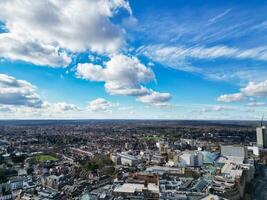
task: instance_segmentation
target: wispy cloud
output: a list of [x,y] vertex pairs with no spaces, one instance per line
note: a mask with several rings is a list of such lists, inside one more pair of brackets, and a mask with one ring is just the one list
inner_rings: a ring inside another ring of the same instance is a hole
[[202,112],[215,112],[228,111],[232,111],[237,109],[236,107],[224,106],[210,106],[202,108]]
[[250,107],[259,107],[266,106],[267,104],[264,102],[249,102],[247,105]]
[[[250,81],[261,81],[265,80],[267,73],[265,65],[260,63],[267,63],[267,46],[265,46],[249,49],[242,49],[230,47],[224,45],[208,47],[202,46],[184,47],[186,46],[168,46],[161,44],[163,45],[149,45],[140,47],[137,51],[137,55],[144,55],[153,61],[162,65],[163,66],[173,68],[179,70],[198,74],[206,79],[218,81],[227,81],[239,85],[243,85]],[[248,66],[248,63],[253,63],[253,66]],[[221,62],[215,62],[219,60]]]
[[208,26],[213,24],[216,23],[231,11],[233,9],[228,9],[224,11],[225,12],[220,13],[217,15],[209,19],[207,25]]
[[176,68],[175,64],[190,58],[205,59],[227,58],[238,59],[251,59],[263,61],[267,61],[267,46],[260,47],[248,49],[241,49],[227,46],[223,45],[218,45],[209,47],[201,46],[194,46],[190,47],[180,46],[153,45],[143,46],[137,51],[145,55],[151,59],[164,64],[170,65],[170,67],[174,67]]

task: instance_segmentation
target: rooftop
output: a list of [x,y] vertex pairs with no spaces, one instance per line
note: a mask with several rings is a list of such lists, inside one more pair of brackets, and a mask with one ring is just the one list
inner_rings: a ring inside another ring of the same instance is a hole
[[114,192],[123,193],[127,193],[142,192],[143,189],[146,189],[150,190],[150,191],[158,193],[159,191],[159,189],[157,185],[152,183],[148,183],[148,184],[147,188],[144,185],[144,184],[127,183],[126,183],[125,183],[122,185],[117,186],[114,190]]

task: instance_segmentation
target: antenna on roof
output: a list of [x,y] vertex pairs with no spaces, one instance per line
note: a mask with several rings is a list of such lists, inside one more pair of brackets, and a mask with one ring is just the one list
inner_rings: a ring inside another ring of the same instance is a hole
[[261,120],[261,126],[262,128],[263,124],[264,115],[263,113]]

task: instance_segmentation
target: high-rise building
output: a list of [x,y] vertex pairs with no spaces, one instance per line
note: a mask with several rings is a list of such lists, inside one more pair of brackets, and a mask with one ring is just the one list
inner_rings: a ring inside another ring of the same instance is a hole
[[258,127],[256,128],[257,140],[257,146],[260,148],[267,148],[267,138],[266,127],[264,126],[260,126],[262,127]]

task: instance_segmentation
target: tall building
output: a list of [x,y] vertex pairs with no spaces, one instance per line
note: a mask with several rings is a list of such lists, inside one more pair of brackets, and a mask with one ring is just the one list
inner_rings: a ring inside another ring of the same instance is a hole
[[267,148],[267,138],[266,127],[264,126],[260,126],[262,127],[258,127],[256,128],[257,140],[257,146],[260,148]]

